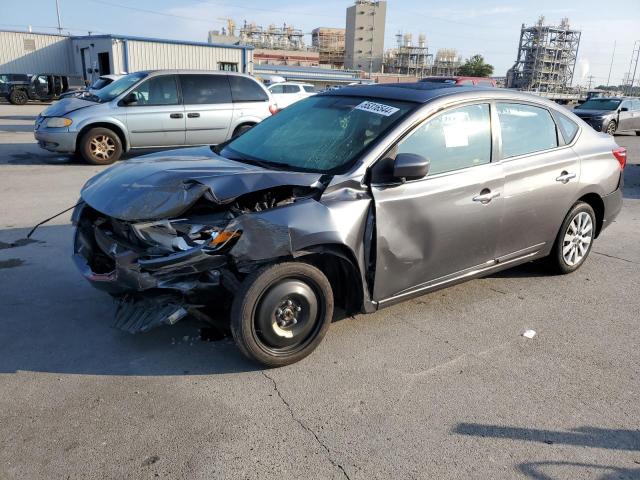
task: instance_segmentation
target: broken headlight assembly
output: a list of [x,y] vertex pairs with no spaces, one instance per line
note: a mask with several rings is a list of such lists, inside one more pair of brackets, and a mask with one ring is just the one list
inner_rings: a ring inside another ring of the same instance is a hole
[[131,224],[132,229],[136,237],[144,243],[157,248],[165,253],[171,253],[190,250],[196,248],[201,248],[205,250],[218,251],[234,243],[241,235],[241,231],[225,230],[224,226],[201,224],[185,219],[177,219],[175,220],[164,220]]

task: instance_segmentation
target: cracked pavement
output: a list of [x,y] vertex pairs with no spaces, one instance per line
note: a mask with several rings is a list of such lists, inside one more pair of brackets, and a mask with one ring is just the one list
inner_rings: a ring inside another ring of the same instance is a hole
[[[81,184],[100,169],[39,150],[25,127],[43,106],[15,107],[0,103],[0,430],[0,480],[66,478],[317,479],[437,478],[640,479],[640,268],[640,137],[621,135],[615,139],[630,150],[625,177],[625,205],[616,222],[596,241],[593,253],[583,268],[570,276],[549,276],[535,263],[426,295],[370,315],[358,315],[336,322],[316,352],[296,365],[268,371],[243,359],[230,340],[199,342],[196,323],[185,322],[135,337],[111,328],[114,304],[79,277],[70,258],[71,230],[67,213],[38,229],[33,242],[11,245],[36,223],[74,204]],[[538,332],[532,340],[520,336],[528,328]]]

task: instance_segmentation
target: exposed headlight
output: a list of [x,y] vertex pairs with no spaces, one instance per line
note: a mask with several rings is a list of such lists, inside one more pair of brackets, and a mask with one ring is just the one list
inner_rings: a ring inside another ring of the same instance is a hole
[[240,236],[240,232],[227,230],[222,227],[191,223],[186,220],[161,220],[152,222],[144,222],[131,225],[136,236],[144,242],[159,247],[168,252],[184,251],[201,247],[207,249],[217,250]]
[[66,127],[70,126],[73,122],[72,120],[68,118],[58,117],[49,117],[46,122],[46,126],[52,128],[59,128]]

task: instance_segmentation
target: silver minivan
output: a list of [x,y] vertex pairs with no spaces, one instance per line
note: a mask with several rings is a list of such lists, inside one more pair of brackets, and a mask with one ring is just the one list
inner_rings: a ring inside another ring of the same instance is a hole
[[117,161],[122,154],[132,149],[219,144],[242,133],[275,112],[276,108],[268,90],[252,77],[238,73],[188,70],[139,71],[125,76],[102,89],[80,98],[65,98],[44,110],[36,120],[34,134],[40,147],[53,152],[76,153],[92,164],[105,165]]

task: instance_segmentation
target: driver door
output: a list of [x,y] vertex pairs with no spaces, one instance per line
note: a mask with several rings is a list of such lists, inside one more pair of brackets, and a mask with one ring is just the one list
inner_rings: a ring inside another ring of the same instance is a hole
[[376,220],[376,270],[374,284],[374,299],[378,301],[399,297],[447,282],[494,261],[503,207],[504,174],[501,164],[491,163],[493,141],[491,132],[490,107],[489,103],[477,103],[449,109],[427,120],[416,128],[397,145],[397,153],[411,153],[421,155],[430,161],[429,173],[423,178],[409,181],[372,182],[371,188],[375,204]]

